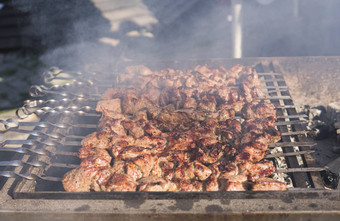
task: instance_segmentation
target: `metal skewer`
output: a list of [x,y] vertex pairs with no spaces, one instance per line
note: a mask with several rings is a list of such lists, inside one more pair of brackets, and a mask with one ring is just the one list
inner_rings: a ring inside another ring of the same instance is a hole
[[49,166],[54,167],[71,168],[76,168],[80,166],[78,165],[72,164],[54,163],[47,163],[39,161],[35,161],[25,162],[18,160],[14,160],[12,161],[0,161],[0,166],[15,166],[13,167],[28,165],[35,167],[44,167]]
[[283,132],[282,131],[281,136],[285,136],[300,135],[305,135],[309,133],[308,131],[291,131],[289,132]]
[[1,176],[9,178],[13,178],[20,177],[28,180],[32,180],[41,179],[41,180],[57,182],[62,181],[62,178],[56,177],[45,176],[41,176],[33,174],[26,173],[24,174],[20,174],[13,171],[0,171],[0,176]]
[[7,145],[27,145],[31,146],[36,145],[43,145],[53,147],[61,145],[64,146],[80,146],[82,142],[78,141],[70,141],[64,142],[66,141],[50,140],[43,140],[39,141],[30,139],[26,140],[7,140],[0,142],[0,147],[4,147]]
[[281,153],[269,154],[264,157],[266,158],[272,158],[283,157],[294,156],[308,154],[313,153],[316,151],[314,150],[309,150],[305,151],[291,152],[285,153]]
[[93,124],[75,124],[63,123],[59,123],[41,122],[42,121],[36,122],[19,122],[18,120],[11,118],[10,118],[6,120],[0,120],[0,125],[2,128],[0,127],[0,132],[5,132],[13,128],[17,128],[20,126],[30,126],[43,128],[54,127],[62,129],[73,128],[73,127],[80,128],[97,128],[97,125]]
[[301,146],[313,146],[317,144],[313,142],[278,142],[276,143],[269,143],[268,146],[271,147],[284,147]]
[[302,168],[292,168],[282,169],[278,169],[277,168],[276,173],[289,173],[306,172],[318,172],[326,170],[326,168],[322,167],[306,167]]
[[24,147],[10,148],[8,148],[0,147],[0,151],[13,152],[24,154],[31,153],[41,155],[52,156],[56,155],[73,156],[77,157],[78,155],[78,153],[74,152],[67,152],[55,150],[47,150],[43,148],[36,148],[32,149]]

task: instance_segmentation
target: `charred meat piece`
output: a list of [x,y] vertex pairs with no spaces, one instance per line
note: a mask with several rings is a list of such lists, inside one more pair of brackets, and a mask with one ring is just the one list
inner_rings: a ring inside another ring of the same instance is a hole
[[191,122],[192,121],[186,112],[178,112],[170,111],[166,109],[162,109],[162,110],[154,119],[161,123],[163,126],[163,131],[172,131],[178,125],[185,125]]
[[179,179],[190,180],[194,178],[195,176],[195,168],[193,163],[184,162],[180,162],[178,166],[175,170],[174,175],[174,179]]
[[146,155],[141,155],[131,160],[134,164],[138,166],[139,170],[142,172],[142,176],[144,177],[148,177],[155,164],[156,160],[156,158],[149,154],[144,154]]
[[80,165],[82,167],[88,167],[101,168],[101,169],[110,167],[110,161],[107,161],[105,158],[97,156],[92,156],[85,159],[83,159]]
[[[224,67],[214,68],[198,65],[194,69],[182,70],[166,69],[155,72],[144,66],[132,66],[126,68],[126,73],[117,77],[121,86],[107,89],[97,104],[96,110],[102,113],[96,132],[89,135],[82,141],[79,156],[82,161],[79,168],[68,172],[63,179],[65,191],[202,191],[203,187],[207,191],[240,191],[250,189],[250,184],[253,190],[284,190],[286,185],[266,177],[271,175],[275,169],[272,161],[262,161],[268,149],[268,144],[280,140],[280,132],[275,128],[276,112],[273,105],[257,98],[263,95],[258,75],[251,68],[237,65],[228,70]],[[235,115],[243,117],[240,121],[234,119]]]
[[205,182],[205,190],[208,191],[219,191],[219,185],[217,177],[215,174],[211,175]]
[[106,136],[120,135],[122,136],[127,134],[124,128],[121,124],[122,119],[114,119],[109,117],[105,117],[103,114],[104,117],[100,120],[100,124],[98,126],[98,131],[99,131],[108,135]]
[[253,185],[252,186],[252,190],[255,191],[282,191],[287,190],[287,187],[285,183],[275,180],[271,178],[266,177],[262,177],[262,178],[257,179]]
[[125,162],[121,161],[116,161],[114,166],[110,168],[100,170],[96,176],[94,177],[92,187],[93,190],[97,191],[101,190],[102,191],[107,191],[105,186],[109,179],[116,173],[124,173],[124,168]]
[[[279,131],[275,128],[275,121],[274,117],[267,117],[269,118],[262,119],[258,119],[246,120],[243,124],[243,132],[245,135],[252,134],[255,136],[260,137],[264,137],[261,139],[265,139],[268,141],[262,141],[265,142],[277,142],[281,139],[281,135]],[[253,136],[252,138],[248,138],[248,140],[241,143],[256,142],[262,142],[260,141],[256,141]]]
[[243,191],[247,190],[247,177],[243,175],[238,175],[234,176],[228,177],[225,179],[219,181],[223,184],[222,185],[223,189],[227,191]]
[[129,161],[125,163],[125,168],[126,174],[133,178],[135,181],[143,177],[143,174],[137,165],[136,165],[131,161]]
[[152,137],[165,137],[168,135],[164,133],[155,126],[156,122],[154,123],[150,121],[146,123],[144,127],[144,130],[146,134]]
[[195,180],[191,181],[183,179],[174,179],[173,182],[177,187],[177,191],[194,192],[204,191],[203,190],[203,186],[201,182]]
[[197,178],[202,181],[206,180],[212,173],[212,172],[208,167],[197,161],[194,161],[194,173]]
[[167,141],[165,138],[161,137],[154,137],[144,136],[144,137],[136,139],[134,143],[134,145],[147,148],[154,148],[155,152],[157,150],[159,151],[164,150],[165,146],[166,148]]
[[124,135],[120,136],[111,136],[110,139],[109,147],[120,146],[122,147],[134,145],[135,143],[135,139],[131,136]]
[[214,112],[216,111],[216,107],[217,103],[215,97],[211,94],[205,93],[201,93],[200,96],[200,98],[197,106],[198,110],[209,111]]
[[84,159],[94,157],[100,157],[104,159],[108,162],[111,162],[112,157],[110,155],[106,149],[96,148],[90,148],[84,147],[79,149],[79,154],[78,156],[80,159]]
[[159,99],[161,92],[159,88],[155,86],[150,82],[148,83],[147,83],[143,91],[142,90],[142,94],[146,96],[153,104],[158,105]]
[[179,131],[177,132],[171,132],[169,136],[169,144],[167,149],[170,151],[189,151],[195,147],[195,144],[193,136],[191,132],[190,131],[184,132]]
[[188,162],[190,160],[191,156],[189,152],[185,151],[166,151],[160,154],[160,156],[161,156],[169,161],[174,162]]
[[154,176],[163,177],[164,179],[171,180],[173,177],[175,165],[175,163],[168,161],[166,158],[162,157],[155,157],[155,161],[154,166],[151,172],[151,175]]
[[258,118],[263,119],[268,117],[273,118],[276,120],[276,111],[274,105],[271,103],[267,103],[263,101],[253,101],[253,102],[245,104],[242,110],[242,116],[246,119],[254,119]]
[[113,99],[109,100],[102,100],[98,102],[96,109],[97,112],[101,112],[105,111],[115,113],[122,113],[121,104],[121,100],[119,99]]
[[195,154],[196,156],[196,160],[197,160],[203,163],[211,164],[215,162],[220,159],[223,155],[223,151],[225,147],[223,144],[218,142],[214,139],[209,140],[204,138],[204,139],[199,140],[197,151]]
[[219,126],[216,130],[216,134],[219,135],[220,139],[231,146],[239,145],[240,143],[242,134],[241,129],[241,124],[236,120],[226,120],[228,121],[220,122],[219,121]]
[[[255,162],[259,161],[264,158],[265,154],[265,152],[264,150],[257,147],[259,145],[255,145],[256,143],[252,144],[254,145],[246,145],[240,148],[239,152],[236,156],[235,159],[237,162],[248,161]],[[262,144],[261,145],[262,147]]]
[[133,159],[140,156],[147,154],[149,154],[153,153],[153,150],[150,148],[141,147],[137,146],[127,146],[129,147],[124,147],[122,148],[118,151],[114,152],[112,151],[114,155],[115,159],[120,160],[124,160]]
[[121,125],[127,130],[129,135],[133,136],[135,138],[139,138],[143,136],[144,136],[144,132],[143,128],[139,126],[131,120],[127,119],[122,121],[121,120]]
[[81,143],[82,147],[84,147],[95,148],[93,147],[99,148],[106,149],[110,147],[109,143],[110,141],[109,137],[106,133],[100,132],[95,132],[90,134],[84,139],[83,139]]
[[167,191],[175,191],[177,190],[177,186],[172,182],[168,180],[164,179],[160,177],[152,176],[150,176],[139,180],[139,184],[138,189],[140,191],[152,191],[156,192]]
[[92,182],[94,177],[98,174],[99,170],[99,168],[83,166],[85,167],[80,167],[72,170],[66,173],[64,176],[62,181],[65,191],[70,192],[88,192],[90,191]]
[[113,174],[107,182],[105,186],[106,187],[106,191],[120,191],[124,192],[129,191],[136,191],[137,185],[136,181],[130,176],[125,174],[124,174],[117,173]]
[[220,173],[220,174],[219,178],[224,179],[228,178],[229,177],[236,176],[238,173],[238,167],[233,163],[225,161],[221,161],[218,166]]
[[239,173],[243,175],[247,176],[248,180],[250,180],[252,181],[262,177],[265,177],[270,175],[275,171],[275,167],[273,163],[270,161],[266,161],[253,163],[249,161],[242,162],[244,163],[239,164]]

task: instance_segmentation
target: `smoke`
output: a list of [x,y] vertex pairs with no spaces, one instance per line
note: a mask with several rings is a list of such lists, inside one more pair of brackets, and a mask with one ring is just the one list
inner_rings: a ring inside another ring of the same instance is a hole
[[[29,35],[40,38],[42,55],[41,60],[48,66],[58,66],[66,68],[79,69],[90,63],[106,62],[111,63],[121,59],[142,59],[146,60],[198,58],[231,57],[232,53],[231,26],[230,18],[231,12],[231,1],[227,0],[202,1],[170,0],[128,0],[124,1],[82,0],[56,0],[52,1],[40,0],[13,0],[13,4],[21,10],[30,13],[30,25],[26,31]],[[248,0],[243,0],[243,55],[247,57],[270,56],[301,56],[324,55],[340,55],[340,32],[338,22],[340,18],[338,11],[340,7],[340,1],[334,0],[289,0],[285,1],[275,0],[268,4],[262,5],[258,1]]]
[[266,5],[262,5],[258,4],[254,1],[245,1],[244,8],[244,44],[246,56],[264,56],[268,57],[281,56],[319,56],[340,55],[340,28],[339,23],[340,17],[338,12],[340,8],[340,1],[332,0],[316,1],[318,0],[291,0],[283,1],[275,0],[272,4]]

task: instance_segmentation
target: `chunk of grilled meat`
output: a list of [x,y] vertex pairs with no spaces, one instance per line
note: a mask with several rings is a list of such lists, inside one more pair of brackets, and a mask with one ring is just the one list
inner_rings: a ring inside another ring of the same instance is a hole
[[157,192],[172,191],[176,191],[177,189],[177,188],[176,184],[168,180],[164,179],[160,177],[154,176],[149,176],[138,181],[139,184],[138,189],[140,191],[150,191]]
[[198,192],[203,191],[203,184],[200,182],[196,180],[192,180],[178,179],[173,179],[172,181],[177,187],[177,191],[194,192]]
[[[66,191],[203,191],[203,185],[206,191],[224,190],[229,191],[247,190],[251,182],[254,190],[272,185],[281,186],[263,178],[275,171],[272,162],[258,162],[264,158],[268,147],[268,143],[280,141],[280,134],[275,127],[276,113],[273,105],[256,99],[263,95],[257,73],[250,68],[237,65],[228,70],[222,67],[212,68],[205,66],[197,66],[191,70],[182,70],[166,69],[159,71],[152,71],[144,66],[127,67],[125,75],[119,76],[120,87],[110,88],[105,91],[95,109],[102,114],[97,131],[87,136],[82,142],[82,147],[79,151],[79,156],[82,160],[81,167],[66,174],[63,183]],[[233,119],[237,113],[246,120],[242,123]]]
[[131,191],[136,191],[137,185],[136,181],[130,176],[125,174],[124,174],[117,173],[113,174],[107,182],[105,186],[106,187],[106,191],[120,191],[124,192]]
[[102,100],[98,102],[96,109],[97,112],[101,112],[105,111],[113,113],[122,113],[121,104],[121,99],[117,98],[117,99],[106,100]]
[[271,178],[266,177],[262,177],[262,178],[257,179],[253,185],[252,186],[252,190],[255,191],[282,191],[287,190],[287,187],[285,183],[275,180]]
[[208,167],[201,163],[197,161],[194,161],[194,173],[197,178],[198,179],[202,181],[206,180],[212,173],[212,172]]
[[[263,141],[268,143],[271,142],[277,142],[281,139],[281,135],[279,131],[275,128],[275,118],[273,117],[268,117],[263,119],[255,118],[256,119],[247,120],[242,124],[242,128],[243,134],[247,135],[250,134],[257,135],[257,137],[264,137],[261,139],[266,139],[266,141]],[[243,141],[242,143],[256,142],[260,142],[261,141],[257,141],[253,137],[248,139],[248,141]]]
[[263,119],[268,117],[273,118],[276,120],[277,118],[276,111],[274,105],[271,103],[267,103],[263,101],[260,101],[256,100],[249,103],[245,104],[242,110],[242,117],[246,119]]
[[272,161],[266,161],[253,163],[249,161],[242,162],[244,163],[239,164],[239,174],[241,174],[247,176],[248,180],[254,181],[255,180],[259,178],[268,176],[275,172],[275,167]]
[[127,130],[129,135],[133,136],[135,138],[139,138],[143,136],[144,136],[144,132],[143,128],[131,120],[127,119],[122,121],[121,120],[121,125],[123,126],[125,130]]
[[182,180],[182,179],[186,180],[190,180],[195,178],[195,168],[193,163],[184,162],[180,162],[176,169],[175,168],[174,176],[173,178],[175,179]]
[[236,156],[235,158],[236,162],[248,161],[255,162],[259,161],[263,159],[265,155],[265,151],[263,149],[263,144],[256,143],[252,143],[252,144],[243,146],[237,151],[239,152]]
[[237,176],[231,176],[225,179],[219,181],[222,183],[222,188],[227,191],[243,191],[247,190],[247,177],[244,175],[235,175]]
[[191,131],[182,132],[182,131],[171,132],[169,136],[169,144],[167,149],[170,151],[188,151],[192,150],[195,146],[194,138],[192,133],[191,132]]
[[104,159],[108,162],[111,162],[112,158],[106,149],[86,147],[83,147],[79,149],[79,153],[78,157],[81,159],[85,159],[93,157],[100,157]]
[[80,165],[80,166],[87,167],[103,168],[107,168],[110,167],[110,161],[107,161],[105,158],[97,156],[92,156],[85,159],[83,159]]
[[225,145],[224,145],[216,140],[214,139],[202,138],[204,139],[199,140],[199,145],[195,153],[195,159],[203,163],[207,164],[211,164],[215,162],[220,159],[223,155],[224,152],[222,151],[225,149]]
[[100,168],[96,167],[87,166],[84,166],[77,168],[70,171],[65,174],[62,180],[63,186],[66,192],[89,192],[91,188],[91,185],[93,181],[93,179],[98,173]]
[[118,135],[122,136],[127,135],[125,129],[121,123],[125,118],[125,116],[123,119],[119,118],[120,119],[110,117],[104,114],[100,121],[100,123],[98,126],[98,131],[99,131],[104,134],[108,137],[116,135]]
[[107,135],[109,134],[102,132],[94,132],[90,134],[84,139],[83,139],[81,143],[82,147],[86,147],[93,148],[95,147],[98,148],[106,149],[110,147],[109,142],[110,144],[110,136]]
[[162,177],[167,180],[171,180],[173,177],[174,173],[175,163],[174,162],[170,162],[167,158],[158,156],[160,157],[155,157],[155,161],[154,166],[151,172],[151,175],[154,176]]

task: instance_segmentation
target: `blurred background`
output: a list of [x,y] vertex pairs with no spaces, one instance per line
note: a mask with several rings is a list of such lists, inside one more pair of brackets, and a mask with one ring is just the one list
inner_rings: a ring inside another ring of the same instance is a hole
[[0,110],[6,110],[21,106],[23,101],[29,96],[27,92],[30,85],[39,83],[42,71],[51,66],[75,70],[81,69],[86,64],[101,62],[114,62],[118,60],[133,60],[209,58],[270,57],[293,56],[333,56],[340,55],[340,0],[209,0],[126,0],[122,1],[114,0],[0,0]]

